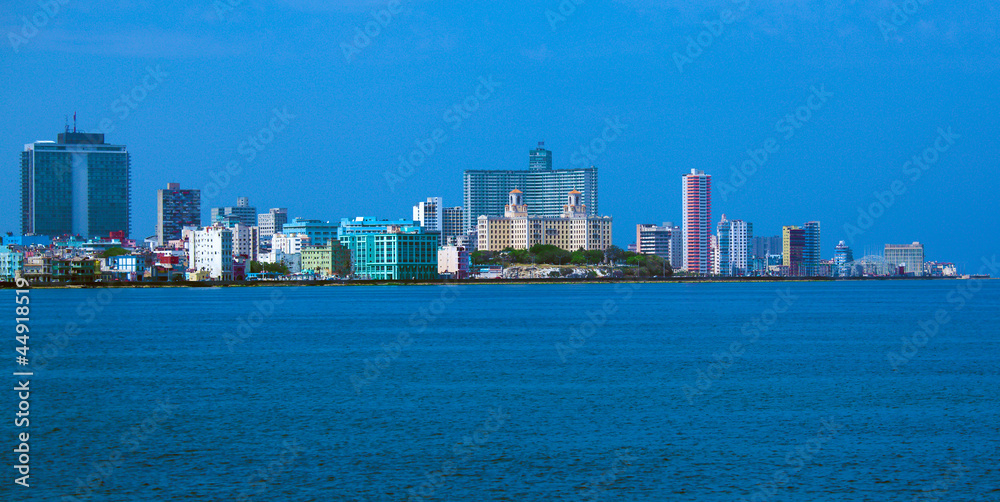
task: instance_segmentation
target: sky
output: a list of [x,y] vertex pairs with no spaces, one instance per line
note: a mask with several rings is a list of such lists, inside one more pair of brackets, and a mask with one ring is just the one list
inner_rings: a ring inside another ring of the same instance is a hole
[[[623,248],[634,240],[635,224],[681,221],[681,175],[698,168],[713,176],[712,217],[752,221],[755,235],[779,235],[782,226],[821,221],[823,258],[831,258],[837,241],[846,240],[859,256],[880,253],[884,243],[923,242],[927,260],[950,261],[972,274],[1000,248],[1000,220],[996,215],[1000,182],[1000,6],[994,1],[920,1],[648,0],[421,1],[206,0],[187,2],[57,0],[18,2],[3,0],[0,10],[0,107],[0,150],[2,157],[0,231],[19,232],[19,153],[27,142],[53,140],[76,113],[78,130],[105,132],[108,143],[127,145],[132,157],[133,237],[155,234],[156,190],[171,182],[203,190],[203,219],[211,207],[233,205],[244,195],[262,212],[271,207],[288,207],[290,216],[329,220],[358,216],[409,218],[414,203],[439,195],[447,206],[461,205],[464,169],[527,169],[528,151],[544,140],[557,168],[599,167],[600,213],[614,217],[614,242]],[[415,159],[419,165],[400,166],[400,158]]]

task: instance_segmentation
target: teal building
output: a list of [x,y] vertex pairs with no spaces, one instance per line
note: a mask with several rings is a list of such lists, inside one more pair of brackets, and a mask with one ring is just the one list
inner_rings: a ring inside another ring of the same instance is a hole
[[40,141],[26,145],[21,155],[20,178],[21,226],[22,234],[58,236],[66,234],[79,235],[85,238],[108,235],[112,232],[123,231],[127,237],[130,232],[131,214],[130,197],[131,193],[130,158],[125,146],[104,143],[104,134],[68,132],[57,135],[58,142]]
[[355,278],[379,280],[438,279],[437,264],[437,254],[439,239],[439,232],[424,232],[423,228],[411,220],[379,220],[372,218],[357,218],[353,220],[345,219],[341,221],[338,238],[341,244],[350,251],[352,260],[352,272]]
[[338,224],[334,223],[296,217],[290,222],[284,223],[281,232],[286,235],[297,234],[303,234],[308,236],[310,241],[310,245],[317,246],[322,246],[327,244],[329,240],[338,238]]

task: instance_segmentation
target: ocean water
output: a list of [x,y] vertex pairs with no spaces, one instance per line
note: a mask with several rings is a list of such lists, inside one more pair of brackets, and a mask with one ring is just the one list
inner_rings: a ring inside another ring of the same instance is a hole
[[[874,281],[826,283],[511,285],[75,290],[32,290],[30,428],[13,427],[16,392],[4,392],[3,442],[11,452],[17,432],[30,432],[30,489],[13,484],[15,453],[6,453],[0,501],[344,500],[609,501],[709,500],[1000,500],[1000,284],[996,281]],[[6,343],[12,369],[15,344],[12,333]]]

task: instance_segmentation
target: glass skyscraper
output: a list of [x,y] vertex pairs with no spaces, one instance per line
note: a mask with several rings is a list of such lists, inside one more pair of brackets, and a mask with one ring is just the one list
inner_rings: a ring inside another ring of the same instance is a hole
[[572,169],[552,169],[552,152],[544,149],[540,143],[538,148],[530,151],[528,170],[465,170],[463,179],[464,215],[464,226],[466,231],[476,229],[478,216],[503,216],[508,194],[515,189],[523,191],[525,204],[530,208],[532,216],[546,216],[557,217],[562,214],[566,194],[573,190],[581,191],[583,204],[587,206],[589,216],[598,215],[598,172],[596,167]]
[[41,141],[25,145],[21,158],[21,233],[54,236],[69,234],[88,238],[106,236],[111,232],[123,231],[127,237],[130,233],[131,214],[130,199],[131,192],[130,157],[125,146],[105,144],[104,134],[71,132],[58,133],[57,142]]

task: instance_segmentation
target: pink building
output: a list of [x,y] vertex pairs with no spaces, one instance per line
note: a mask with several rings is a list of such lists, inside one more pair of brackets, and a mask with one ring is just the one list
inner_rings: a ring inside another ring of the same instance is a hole
[[710,259],[711,215],[711,175],[705,174],[703,170],[692,169],[690,173],[682,176],[682,192],[684,269],[693,274],[710,274],[713,263]]

